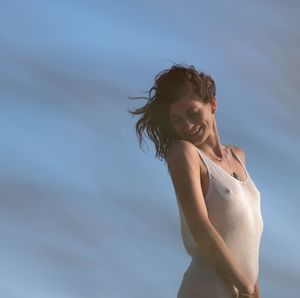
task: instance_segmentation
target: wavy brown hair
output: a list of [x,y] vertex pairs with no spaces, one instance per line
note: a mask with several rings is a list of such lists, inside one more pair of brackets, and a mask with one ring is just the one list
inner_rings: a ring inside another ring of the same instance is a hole
[[147,101],[145,105],[134,110],[127,110],[133,115],[141,115],[135,127],[140,147],[142,149],[141,143],[144,139],[144,136],[148,138],[154,143],[156,150],[155,158],[161,160],[165,160],[171,143],[178,138],[176,133],[172,126],[169,116],[169,106],[183,96],[188,95],[196,95],[205,103],[209,103],[216,94],[216,87],[213,78],[203,72],[198,72],[193,65],[189,66],[174,63],[171,68],[163,70],[156,75],[154,85],[149,89],[147,97],[128,97],[131,99],[146,99]]

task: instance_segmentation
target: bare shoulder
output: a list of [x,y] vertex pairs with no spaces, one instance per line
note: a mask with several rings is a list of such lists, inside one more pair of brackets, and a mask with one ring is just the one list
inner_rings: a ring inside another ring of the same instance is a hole
[[166,158],[168,165],[169,165],[173,163],[179,163],[182,161],[189,161],[194,162],[199,159],[199,158],[196,146],[191,143],[187,141],[183,140],[180,139],[173,142],[170,146],[168,150],[167,158]]
[[243,163],[245,166],[246,164],[246,160],[245,151],[241,148],[235,145],[231,144],[226,146],[230,147],[233,151],[234,151]]

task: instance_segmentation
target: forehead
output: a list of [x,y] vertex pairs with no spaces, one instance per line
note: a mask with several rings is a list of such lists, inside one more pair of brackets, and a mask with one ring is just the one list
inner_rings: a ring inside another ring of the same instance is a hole
[[192,95],[194,96],[186,96],[179,99],[175,102],[173,103],[169,106],[169,110],[170,114],[183,112],[183,113],[187,110],[194,107],[200,109],[204,107],[205,105],[206,104],[202,102],[200,97],[196,95]]

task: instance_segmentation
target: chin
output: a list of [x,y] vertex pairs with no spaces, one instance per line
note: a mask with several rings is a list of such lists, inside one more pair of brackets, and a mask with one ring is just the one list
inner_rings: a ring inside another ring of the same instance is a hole
[[190,141],[196,146],[197,145],[199,145],[203,143],[203,139],[199,139],[197,140]]

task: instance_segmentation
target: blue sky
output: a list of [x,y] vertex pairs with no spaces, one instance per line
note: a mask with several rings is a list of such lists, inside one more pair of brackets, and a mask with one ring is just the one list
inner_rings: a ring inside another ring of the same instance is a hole
[[299,224],[299,196],[297,190],[300,166],[298,154],[300,146],[299,57],[299,5],[295,2],[261,1],[238,2],[232,1],[110,1],[28,1],[3,1],[0,13],[0,65],[1,197],[0,219],[1,243],[0,296],[10,298],[56,298],[175,297],[190,258],[185,251],[180,237],[179,214],[171,180],[164,163],[154,158],[154,148],[150,142],[144,152],[139,149],[134,129],[135,119],[126,110],[139,106],[144,102],[128,100],[128,96],[140,96],[151,87],[158,72],[171,66],[171,62],[193,64],[196,68],[212,75],[217,85],[217,122],[222,144],[236,144],[245,150],[247,169],[261,194],[261,209],[264,221],[264,231],[261,241],[260,270],[260,285],[263,297],[298,297],[300,276],[299,239],[296,228]]

